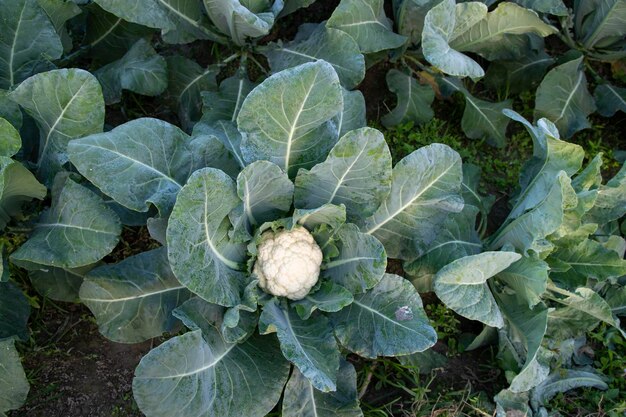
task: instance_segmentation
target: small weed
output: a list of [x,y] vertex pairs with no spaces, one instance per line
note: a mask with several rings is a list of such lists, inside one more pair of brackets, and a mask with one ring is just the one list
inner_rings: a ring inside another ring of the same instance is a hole
[[460,333],[459,327],[460,323],[453,311],[441,304],[436,303],[427,305],[425,308],[427,314],[433,327],[437,331],[438,340],[447,342],[448,348],[448,354],[454,355],[454,354],[458,353],[458,342],[457,337]]

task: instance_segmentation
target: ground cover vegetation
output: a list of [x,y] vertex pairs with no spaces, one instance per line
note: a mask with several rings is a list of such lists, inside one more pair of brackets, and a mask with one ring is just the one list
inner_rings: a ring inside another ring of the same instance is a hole
[[[67,404],[75,415],[222,416],[496,415],[501,416],[622,415],[625,411],[626,334],[619,318],[626,313],[626,175],[624,145],[626,102],[626,0],[559,1],[343,0],[0,0],[0,365],[0,415],[56,415],[44,403],[86,388],[68,375],[55,380],[44,370],[46,358],[62,369],[71,360],[107,383],[105,404]],[[115,362],[105,351],[121,352],[127,344],[132,354],[116,364],[113,377],[102,370]]]

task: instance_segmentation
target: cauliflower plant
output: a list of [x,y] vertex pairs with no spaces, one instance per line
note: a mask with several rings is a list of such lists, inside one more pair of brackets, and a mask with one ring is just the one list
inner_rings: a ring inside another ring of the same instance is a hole
[[292,230],[283,229],[276,233],[268,231],[263,234],[261,243],[258,248],[258,255],[252,272],[259,278],[259,286],[268,293],[278,296],[283,296],[293,300],[299,300],[305,297],[318,281],[323,254],[310,232],[303,227],[297,227]]

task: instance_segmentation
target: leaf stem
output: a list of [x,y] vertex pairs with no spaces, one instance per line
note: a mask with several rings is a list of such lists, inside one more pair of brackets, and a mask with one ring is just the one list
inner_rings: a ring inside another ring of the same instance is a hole
[[361,399],[365,394],[368,388],[374,374],[374,372],[378,365],[378,362],[374,362],[369,368],[366,373],[364,381],[359,391],[358,398]]

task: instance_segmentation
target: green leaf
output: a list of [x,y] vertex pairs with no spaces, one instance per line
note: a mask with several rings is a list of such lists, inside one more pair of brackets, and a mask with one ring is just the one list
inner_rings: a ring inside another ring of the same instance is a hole
[[201,123],[197,124],[194,128],[194,136],[189,144],[192,155],[192,162],[189,171],[193,172],[198,169],[206,167],[211,167],[219,169],[223,171],[233,178],[236,178],[240,171],[242,165],[241,161],[241,157],[238,153],[234,153],[230,150],[231,146],[235,146],[241,140],[241,134],[234,128],[230,122],[216,122],[220,129],[212,129]]
[[250,225],[258,225],[282,217],[288,212],[292,205],[294,185],[280,167],[268,161],[256,161],[244,168],[237,178],[237,195],[241,198],[246,216]]
[[570,198],[575,198],[574,191],[570,184],[570,180],[566,173],[562,171],[557,178],[545,197],[532,208],[511,221],[504,224],[491,238],[488,246],[493,250],[499,248],[508,243],[525,254],[532,251],[538,254],[552,250],[553,246],[545,238],[557,230],[562,223],[565,208],[571,206]]
[[156,96],[164,92],[167,86],[167,65],[165,59],[156,52],[149,42],[144,39],[139,39],[122,58],[103,67],[94,72],[102,86],[104,98],[107,105],[117,103],[121,100],[123,90],[128,90],[145,96]]
[[591,278],[601,281],[613,278],[618,278],[626,274],[626,260],[615,251],[607,249],[597,242],[589,239],[585,239],[579,244],[575,246],[558,248],[551,256],[548,260],[555,259],[561,264],[565,264],[571,268],[565,272],[556,274],[553,279],[557,280],[564,283],[575,285],[586,285],[588,279]]
[[85,7],[88,11],[84,44],[89,47],[91,55],[96,63],[108,63],[113,61],[122,57],[137,40],[151,36],[155,31],[147,27],[131,23],[119,17],[104,10],[93,2]]
[[37,122],[41,133],[36,175],[46,186],[51,186],[54,177],[68,160],[66,150],[69,142],[73,139],[101,132],[104,124],[104,101],[100,84],[94,76],[86,71],[78,69],[61,69],[39,74],[32,77],[21,83],[11,94],[11,98],[26,110]]
[[63,48],[66,53],[70,52],[73,47],[73,41],[66,27],[66,22],[78,15],[83,11],[74,2],[62,0],[38,0],[38,4],[46,12],[62,42]]
[[431,349],[429,349],[422,352],[418,352],[408,355],[399,356],[398,359],[401,364],[405,366],[414,368],[420,375],[430,374],[434,369],[445,367],[448,362],[447,357]]
[[326,61],[332,65],[336,72],[342,85],[348,89],[353,89],[362,81],[365,75],[365,62],[358,45],[350,36],[343,31],[327,27],[324,23],[320,23],[305,39],[292,41],[284,44],[280,41],[276,43],[271,43],[263,53],[267,56],[272,72],[277,72],[309,62],[320,60]]
[[442,268],[453,261],[471,255],[475,255],[481,252],[482,244],[478,235],[474,228],[478,211],[476,207],[467,204],[460,213],[453,213],[446,219],[434,240],[417,245],[417,258],[404,264],[404,269],[410,276],[413,283],[421,292],[432,292],[432,281],[437,272]]
[[203,105],[201,121],[209,125],[213,125],[218,121],[222,120],[224,121],[235,122],[243,104],[245,99],[255,86],[242,71],[238,71],[234,76],[227,78],[220,83],[219,87],[219,91],[201,91]]
[[486,86],[490,89],[499,91],[502,95],[510,97],[519,93],[536,88],[544,77],[549,67],[554,64],[555,59],[550,56],[546,53],[542,42],[538,49],[530,48],[524,55],[517,59],[504,61],[495,61],[490,64],[484,80]]
[[22,203],[29,201],[34,198],[41,200],[45,198],[47,192],[46,188],[37,181],[31,172],[18,162],[6,157],[0,156],[0,230],[3,230],[12,217],[20,215]]
[[526,353],[523,367],[512,380],[509,388],[512,392],[517,393],[528,391],[542,382],[548,375],[550,367],[539,363],[538,355],[548,325],[548,308],[541,303],[531,309],[526,299],[522,297],[495,292],[495,295],[499,306],[509,326],[508,328],[509,338],[519,341],[523,346]]
[[168,43],[187,43],[199,39],[225,42],[224,38],[215,31],[204,14],[200,3],[193,0],[135,0],[132,7],[128,7],[127,0],[93,0],[103,9],[127,21],[149,27],[161,29],[164,41]]
[[295,368],[285,388],[282,408],[282,417],[362,417],[363,414],[359,406],[356,377],[356,372],[352,364],[342,359],[337,379],[337,391],[324,393],[314,389],[308,380]]
[[412,45],[416,45],[420,43],[422,39],[422,34],[426,15],[429,10],[438,3],[438,0],[407,0],[401,2],[398,10],[396,13],[397,17],[396,22],[399,34],[407,37]]
[[521,6],[526,8],[531,9],[539,13],[543,13],[558,16],[567,16],[568,12],[567,8],[562,0],[514,0],[515,3]]
[[544,117],[550,119],[564,135],[566,138],[570,138],[573,134],[580,130],[591,127],[587,117],[596,110],[593,98],[587,89],[587,81],[582,68],[582,57],[556,67],[549,72],[541,83],[536,92],[535,111],[535,120]]
[[502,316],[487,284],[487,280],[501,272],[520,259],[522,255],[512,252],[485,252],[465,257],[451,263],[440,270],[434,278],[434,289],[436,294],[448,308],[469,319],[480,321],[488,326],[500,328],[504,325]]
[[384,50],[399,48],[406,42],[406,38],[393,32],[391,22],[386,16],[384,10],[384,0],[342,0],[327,22],[327,27],[341,30],[351,36],[357,43],[362,53],[372,53]]
[[242,202],[237,196],[234,181],[223,172],[212,168],[205,168],[195,172],[179,193],[170,218],[167,231],[168,256],[172,270],[179,281],[193,292],[210,302],[226,306],[233,306],[239,303],[241,291],[245,285],[245,275],[238,271],[245,259],[246,249],[245,244],[229,242],[228,231],[232,227],[227,217],[230,212]]
[[254,335],[241,344],[225,343],[217,331],[209,328],[204,335],[198,330],[170,339],[143,357],[135,372],[133,391],[135,399],[142,412],[153,417],[183,417],[199,415],[227,417],[262,417],[269,413],[278,401],[283,387],[288,377],[289,365],[283,359],[273,338]]
[[431,106],[434,99],[434,90],[428,85],[420,85],[414,78],[395,69],[391,69],[386,75],[386,79],[389,90],[397,96],[397,106],[387,114],[381,118],[381,122],[386,128],[410,121],[416,124],[422,124],[431,120],[434,115]]
[[337,117],[337,129],[339,133],[338,137],[342,137],[347,133],[353,130],[359,129],[367,126],[366,115],[366,108],[364,96],[359,90],[349,91],[343,88],[342,87],[343,105],[343,110]]
[[600,48],[606,46],[606,40],[610,44],[626,35],[625,23],[626,21],[626,3],[622,0],[598,0],[594,1],[589,1],[590,5],[593,9],[591,16],[586,19],[583,27],[585,33],[580,33],[582,44],[585,49]]
[[514,291],[518,298],[527,302],[528,308],[532,308],[541,301],[541,296],[545,293],[547,284],[549,267],[547,263],[536,257],[524,257],[508,267],[497,275],[498,279],[503,282]]
[[597,197],[594,206],[589,211],[583,219],[583,221],[591,222],[603,225],[615,220],[619,219],[626,214],[626,164],[624,164],[616,175],[605,185],[599,186]]
[[30,306],[28,301],[21,289],[11,282],[0,282],[0,340],[16,337],[22,341],[26,341],[29,339],[28,320],[30,313]]
[[288,15],[292,13],[301,8],[306,8],[317,0],[284,0],[284,7],[278,17],[283,17]]
[[106,207],[101,199],[91,191],[68,178],[61,190],[53,193],[51,208],[43,213],[29,238],[11,257],[12,262],[26,269],[35,269],[32,264],[51,266],[63,268],[75,268],[92,264],[98,261],[111,252],[119,240],[121,229],[119,218],[113,211]]
[[531,403],[533,409],[537,409],[539,405],[545,404],[558,393],[565,392],[576,388],[587,387],[591,387],[603,390],[609,389],[607,385],[599,376],[594,373],[586,371],[562,369],[559,369],[554,372],[536,388],[531,392]]
[[63,52],[61,41],[53,25],[44,11],[37,3],[37,0],[0,0],[0,20],[3,24],[0,28],[0,88],[7,89],[19,83],[38,71],[38,68],[43,68],[47,61],[59,58]]
[[176,333],[178,322],[170,313],[192,295],[187,290],[173,275],[167,261],[167,252],[165,248],[160,248],[129,257],[117,264],[98,267],[88,273],[80,290],[80,299],[92,312],[96,318],[100,332],[109,339],[121,343],[138,343],[154,337],[160,336],[165,332]]
[[374,236],[383,243],[389,257],[408,260],[415,257],[415,246],[434,240],[440,231],[441,226],[450,213],[460,212],[463,207],[463,202],[459,194],[462,180],[461,160],[459,154],[447,146],[440,144],[432,144],[415,151],[397,163],[393,169],[391,191],[387,198],[373,215],[363,222],[362,230]]
[[86,265],[88,266],[71,269],[65,269],[47,266],[41,266],[37,269],[29,270],[28,272],[30,281],[37,292],[43,296],[56,301],[69,302],[75,303],[80,301],[79,293],[84,277],[95,265]]
[[20,356],[11,338],[6,340],[0,340],[0,415],[4,416],[4,412],[20,408],[26,400],[30,387],[25,373],[20,361]]
[[354,302],[339,312],[332,315],[332,319],[335,329],[335,335],[342,346],[363,357],[372,358],[379,356],[396,356],[409,354],[426,350],[436,342],[436,332],[430,325],[423,308],[421,298],[410,282],[394,274],[385,274],[380,282],[368,292],[355,296]]
[[257,38],[268,34],[272,27],[276,17],[282,9],[283,5],[283,1],[275,1],[271,2],[267,1],[261,3],[265,6],[260,10],[254,7],[250,8],[243,0],[203,0],[208,15],[212,21],[219,29],[223,33],[227,34],[238,45],[244,45],[246,42],[246,38]]
[[294,178],[299,168],[309,168],[322,160],[336,141],[338,132],[331,119],[343,109],[341,89],[337,75],[331,65],[323,61],[316,61],[283,71],[268,78],[247,96],[237,117],[238,128],[244,135],[241,147],[244,158],[247,163],[262,159],[268,160],[276,164],[288,173],[290,178]]
[[430,9],[426,15],[422,35],[422,48],[425,59],[431,64],[443,72],[452,76],[465,77],[469,76],[473,79],[484,77],[484,71],[477,62],[450,46],[452,41],[487,15],[487,7],[483,4],[476,2],[456,4],[454,0],[444,0],[436,6]]
[[277,333],[283,355],[296,366],[315,388],[323,392],[336,391],[337,376],[339,367],[340,353],[327,318],[319,314],[308,320],[302,320],[293,309],[280,307],[274,297],[270,302],[266,303],[260,317],[259,328],[260,334]]
[[557,32],[555,28],[543,22],[536,13],[510,2],[503,2],[493,11],[487,14],[484,18],[454,39],[450,42],[450,46],[456,50],[476,53],[489,60],[513,58],[507,50],[509,49],[507,43],[514,42],[511,46],[514,55],[518,55],[517,44],[513,40],[516,34],[523,43],[524,39],[521,35],[532,33],[539,36],[544,37],[551,35]]
[[0,89],[0,116],[8,121],[15,129],[19,130],[22,126],[23,118],[19,105],[10,99],[10,92]]
[[620,287],[614,290],[613,289],[608,292],[605,297],[606,301],[610,306],[613,314],[621,316],[626,316],[626,287]]
[[379,131],[369,128],[363,128],[349,132],[343,136],[333,148],[324,162],[316,165],[309,171],[302,169],[298,172],[295,182],[295,207],[308,209],[316,208],[328,203],[345,205],[348,220],[355,221],[372,215],[389,193],[390,188],[392,165],[390,152],[383,135]]
[[326,225],[333,229],[339,228],[346,220],[346,215],[345,206],[341,205],[326,204],[316,209],[295,209],[293,215],[293,223],[302,225],[309,230],[314,230],[317,226]]
[[605,117],[611,117],[618,111],[626,112],[626,88],[616,87],[610,84],[602,84],[597,87],[594,92],[594,96],[599,114]]
[[11,123],[4,118],[0,117],[0,157],[12,157],[20,150],[21,146],[21,140],[19,132],[15,129]]
[[120,204],[133,210],[145,212],[149,210],[150,204],[154,204],[162,215],[166,215],[170,212],[178,193],[191,172],[190,161],[192,157],[188,144],[190,138],[177,127],[161,120],[149,118],[142,118],[125,123],[108,132],[93,135],[72,141],[69,146],[70,160],[85,177]]
[[304,298],[291,304],[296,310],[299,316],[304,320],[308,320],[313,312],[317,310],[325,312],[336,312],[353,302],[354,297],[351,292],[345,288],[330,281],[326,281],[321,284],[319,289],[314,292],[310,293]]
[[212,65],[204,69],[194,61],[179,55],[166,57],[167,67],[167,92],[173,101],[177,109],[177,113],[182,126],[188,132],[201,117],[202,113],[202,95],[206,90],[217,90],[216,76],[219,71],[219,69]]

